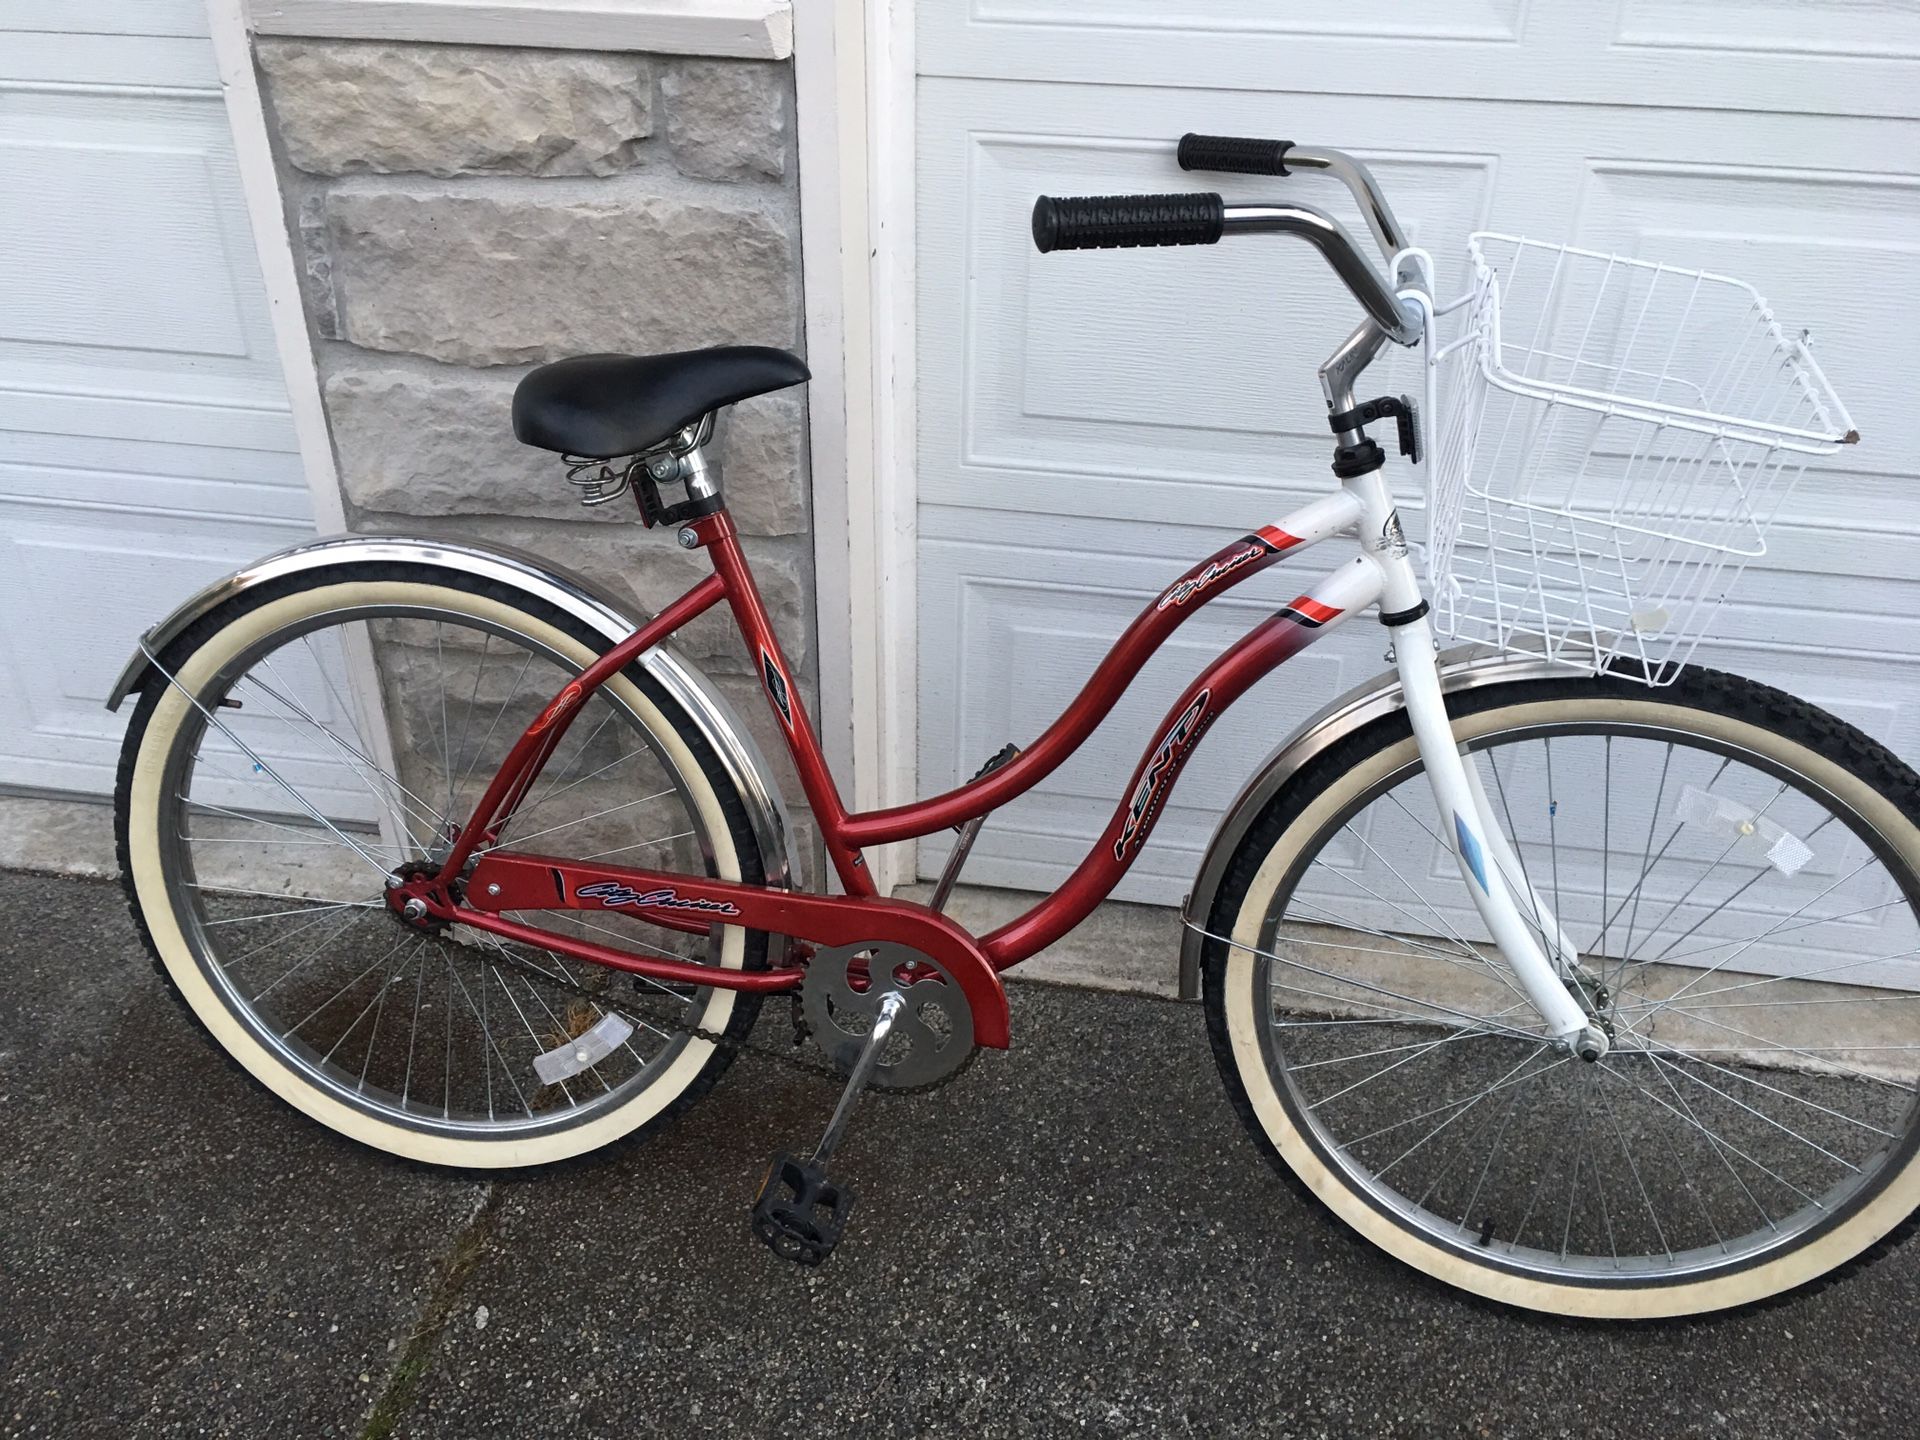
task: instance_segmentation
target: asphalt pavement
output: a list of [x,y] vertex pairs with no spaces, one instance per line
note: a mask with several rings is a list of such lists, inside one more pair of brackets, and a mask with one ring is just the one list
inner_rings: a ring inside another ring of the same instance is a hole
[[1272,1174],[1223,1101],[1197,1006],[1031,984],[1013,987],[1014,1045],[927,1098],[876,1097],[860,1112],[835,1168],[862,1196],[841,1250],[818,1272],[783,1264],[747,1234],[746,1205],[766,1155],[816,1137],[836,1097],[822,1081],[742,1060],[702,1104],[650,1141],[544,1177],[492,1181],[413,1168],[352,1146],[291,1112],[226,1065],[148,970],[116,886],[0,871],[0,1433],[10,1436],[456,1437],[805,1436],[1910,1436],[1919,1404],[1920,1244],[1829,1289],[1756,1314],[1642,1328],[1584,1326],[1495,1311],[1453,1297],[1351,1239]]

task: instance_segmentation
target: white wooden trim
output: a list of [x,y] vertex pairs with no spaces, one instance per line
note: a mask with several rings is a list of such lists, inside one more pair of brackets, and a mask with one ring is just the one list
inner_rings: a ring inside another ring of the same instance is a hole
[[254,30],[262,34],[659,52],[756,59],[785,59],[792,53],[793,24],[791,0],[248,0]]
[[[823,744],[854,810],[893,805],[911,798],[915,779],[913,691],[914,503],[912,488],[912,228],[911,15],[904,0],[817,0],[796,15],[795,58],[808,359],[814,375],[809,397]],[[914,878],[913,846],[902,844],[869,855],[869,867],[883,893]]]
[[[244,0],[206,0],[209,27],[252,236],[316,527],[321,535],[347,531],[345,510],[303,302],[247,26]],[[371,652],[362,638],[349,642],[346,667],[349,692],[367,711],[374,762],[391,774],[398,770]],[[406,842],[395,820],[383,810],[379,822],[383,843],[399,847]]]
[[317,528],[322,534],[346,530],[345,515],[311,342],[247,28],[243,0],[206,0],[209,26],[258,264],[264,283],[271,324]]
[[[870,639],[875,655],[870,682],[874,696],[880,805],[909,803],[918,794],[917,699],[917,503],[915,201],[916,187],[915,70],[915,0],[868,0],[869,156],[874,422],[870,534],[875,556]],[[910,884],[917,878],[916,843],[896,846],[894,884]]]
[[[848,335],[859,331],[842,313],[848,291],[862,291],[842,237],[864,232],[864,221],[851,203],[863,199],[864,185],[847,183],[862,172],[848,170],[841,129],[864,114],[864,96],[859,83],[848,84],[838,43],[850,28],[841,12],[857,8],[860,0],[813,0],[796,15],[794,61],[805,334],[811,380],[807,389],[819,687],[818,727],[825,754],[850,806],[862,808],[861,764],[853,690],[853,628],[849,620],[852,600],[849,463],[849,389],[865,389],[864,351],[851,356]],[[892,883],[881,851],[869,859],[870,872],[884,892]],[[862,366],[857,380],[848,373],[855,360]]]

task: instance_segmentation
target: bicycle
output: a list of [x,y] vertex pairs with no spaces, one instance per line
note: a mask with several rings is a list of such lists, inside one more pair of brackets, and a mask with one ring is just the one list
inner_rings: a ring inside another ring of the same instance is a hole
[[[1739,281],[1519,238],[1475,235],[1470,292],[1444,304],[1367,168],[1337,150],[1188,135],[1182,167],[1274,176],[1321,170],[1348,186],[1386,263],[1377,267],[1336,220],[1306,204],[1225,204],[1216,193],[1036,201],[1032,231],[1041,252],[1288,234],[1315,245],[1366,313],[1320,373],[1334,447],[1334,492],[1220,547],[1148,603],[1055,723],[944,795],[866,814],[847,811],[739,544],[706,449],[726,405],[809,378],[795,356],[759,347],[563,360],[531,371],[514,398],[518,437],[561,455],[588,505],[633,495],[643,520],[710,558],[713,572],[647,622],[531,557],[444,542],[348,536],[282,551],[215,585],[145,635],[111,700],[139,691],[118,777],[118,837],[131,907],[160,973],[201,1026],[253,1077],[320,1123],[394,1156],[468,1169],[550,1165],[648,1131],[700,1097],[742,1050],[764,997],[786,994],[844,1092],[812,1154],[776,1156],[753,1206],[753,1231],[785,1257],[818,1264],[841,1237],[854,1197],[824,1167],[864,1090],[929,1088],[1011,1039],[1002,971],[1048,946],[1100,904],[1140,852],[1184,766],[1218,716],[1258,680],[1327,632],[1372,609],[1391,643],[1392,670],[1332,704],[1273,753],[1223,818],[1186,907],[1180,992],[1201,999],[1227,1098],[1274,1167],[1372,1244],[1450,1286],[1511,1306],[1601,1319],[1697,1314],[1761,1301],[1842,1272],[1910,1231],[1920,1199],[1916,1105],[1920,778],[1882,746],[1802,699],[1688,661],[1799,470],[1859,437],[1808,349]],[[941,913],[981,823],[1072,755],[1188,615],[1285,558],[1339,535],[1359,551],[1256,626],[1192,680],[1153,736],[1100,838],[1065,883],[1011,923],[976,937]],[[844,894],[798,889],[780,792],[739,718],[667,638],[723,603],[740,632]],[[863,852],[955,826],[960,837],[929,905],[878,896]],[[1367,426],[1388,424],[1429,493],[1425,586]],[[1356,382],[1390,343],[1425,354],[1424,394],[1356,401]],[[1437,654],[1436,623],[1468,645]]]

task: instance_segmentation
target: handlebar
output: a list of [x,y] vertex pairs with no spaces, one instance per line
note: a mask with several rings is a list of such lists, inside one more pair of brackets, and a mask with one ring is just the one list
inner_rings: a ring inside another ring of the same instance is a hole
[[1341,180],[1350,191],[1386,259],[1408,246],[1408,239],[1367,166],[1340,150],[1300,146],[1284,141],[1189,134],[1183,136],[1177,148],[1177,160],[1182,170],[1289,176],[1293,169],[1323,169]]
[[[1214,244],[1226,235],[1262,233],[1293,234],[1318,248],[1385,336],[1402,345],[1414,344],[1421,334],[1418,319],[1405,310],[1390,284],[1361,252],[1338,220],[1313,207],[1302,205],[1226,205],[1216,193],[1055,198],[1037,197],[1031,220],[1036,247],[1045,254],[1054,250]],[[1287,157],[1298,162],[1298,150]]]

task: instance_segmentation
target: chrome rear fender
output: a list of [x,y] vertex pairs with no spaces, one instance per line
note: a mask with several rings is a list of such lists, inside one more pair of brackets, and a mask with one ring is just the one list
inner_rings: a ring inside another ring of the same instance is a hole
[[[106,707],[116,711],[127,695],[159,677],[148,656],[160,653],[190,625],[220,605],[263,584],[327,567],[358,563],[401,563],[486,578],[532,599],[552,605],[612,643],[627,638],[641,623],[585,578],[509,547],[483,547],[465,542],[398,537],[347,536],[316,540],[272,554],[210,585],[146,632],[112,689]],[[760,751],[739,717],[711,681],[671,646],[660,643],[635,660],[690,716],[745,802],[748,818],[763,858],[767,885],[789,887],[799,883],[788,850],[789,822],[785,802]]]

